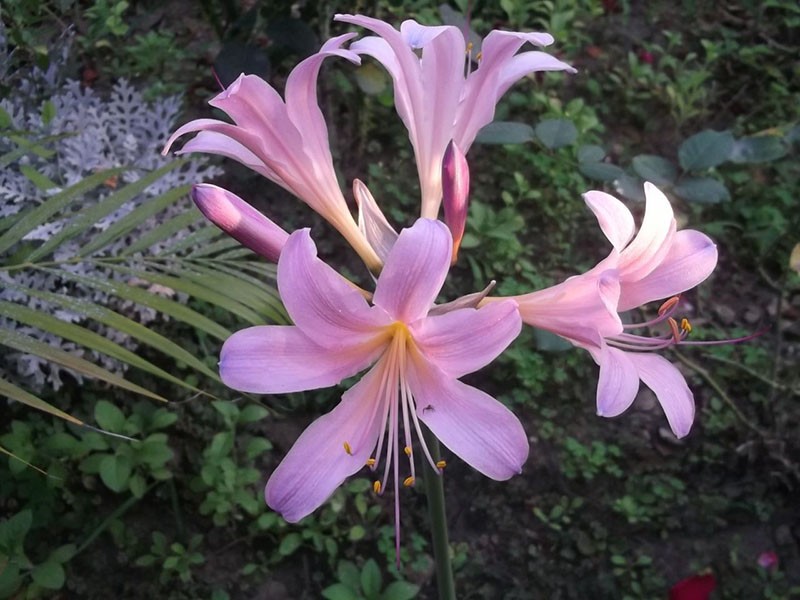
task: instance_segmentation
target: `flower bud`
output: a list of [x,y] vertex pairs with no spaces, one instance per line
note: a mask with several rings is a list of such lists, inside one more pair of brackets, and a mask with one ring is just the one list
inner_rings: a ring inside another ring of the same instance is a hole
[[238,196],[220,187],[210,184],[198,184],[193,186],[191,194],[193,200],[205,217],[229,235],[258,254],[276,263],[289,234],[268,218]]
[[469,183],[469,168],[465,155],[452,140],[448,145],[443,158],[442,169],[442,181],[444,220],[451,232],[453,239],[453,248],[452,263],[456,262],[458,250],[464,233],[468,209]]

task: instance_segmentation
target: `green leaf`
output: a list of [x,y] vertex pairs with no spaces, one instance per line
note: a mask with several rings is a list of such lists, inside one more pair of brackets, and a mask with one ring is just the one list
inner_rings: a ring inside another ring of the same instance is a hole
[[65,575],[63,567],[60,563],[53,561],[48,561],[36,566],[31,572],[32,580],[38,585],[46,589],[57,590],[61,588],[65,581]]
[[368,63],[364,63],[354,71],[354,76],[357,84],[361,91],[368,95],[377,96],[387,89],[389,82],[389,78],[383,69],[377,67],[372,61]]
[[338,563],[337,570],[337,576],[340,582],[355,590],[359,589],[360,585],[360,572],[356,566],[350,561],[343,560]]
[[568,119],[550,119],[539,122],[535,128],[535,132],[536,136],[544,146],[550,149],[557,149],[574,143],[578,136],[578,132],[573,122]]
[[104,429],[117,433],[121,433],[126,420],[125,416],[119,408],[109,402],[104,400],[99,400],[95,405],[94,414],[96,422]]
[[731,161],[737,163],[761,163],[773,161],[781,158],[787,154],[788,150],[787,146],[781,137],[774,135],[765,135],[741,138],[735,141],[730,156]]
[[204,315],[193,310],[178,302],[164,298],[139,287],[132,286],[118,281],[110,281],[104,278],[89,277],[78,274],[57,269],[42,268],[38,270],[48,272],[136,303],[146,306],[196,328],[221,341],[225,340],[232,335],[231,331],[221,326]]
[[170,190],[155,198],[149,199],[140,205],[128,214],[111,225],[104,231],[93,237],[91,241],[82,247],[78,255],[82,257],[88,256],[127,234],[143,223],[149,218],[174,204],[179,199],[189,193],[191,186],[187,184]]
[[674,193],[683,199],[689,202],[705,204],[711,204],[728,201],[730,200],[730,194],[726,186],[717,180],[709,177],[701,178],[686,178],[673,188]]
[[28,178],[34,185],[34,186],[43,191],[51,190],[58,187],[58,185],[46,176],[38,172],[32,167],[28,165],[19,165],[20,172]]
[[41,118],[44,125],[48,125],[53,119],[56,115],[56,109],[55,104],[50,100],[48,100],[43,103],[42,108]]
[[675,180],[678,174],[676,166],[670,161],[660,156],[643,154],[634,157],[632,161],[632,166],[635,172],[644,180],[659,186],[672,184]]
[[360,579],[362,591],[368,600],[378,597],[382,586],[382,577],[378,566],[374,559],[368,559],[365,563],[361,571]]
[[28,392],[1,378],[0,379],[0,395],[4,396],[21,403],[41,411],[48,413],[77,425],[85,425],[82,421],[56,408]]
[[363,539],[366,534],[366,530],[363,526],[356,524],[351,527],[349,531],[348,536],[349,541],[354,542]]
[[361,600],[361,599],[357,592],[343,583],[336,583],[324,589],[321,593],[326,600]]
[[519,144],[532,141],[535,137],[534,129],[529,125],[517,122],[509,122],[497,121],[488,124],[481,129],[476,136],[475,143],[486,144]]
[[395,581],[386,588],[381,596],[381,600],[410,600],[416,597],[419,592],[419,586],[405,581]]
[[729,131],[719,132],[711,130],[705,130],[686,139],[678,149],[678,156],[681,167],[687,171],[705,170],[716,166],[729,159],[734,143],[734,137]]
[[602,181],[614,181],[623,175],[624,171],[619,167],[609,163],[599,162],[578,163],[578,170],[585,176],[591,179]]
[[24,540],[32,524],[33,518],[32,511],[28,508],[17,513],[3,522],[0,522],[0,550],[7,555],[14,555],[22,551]]
[[269,412],[267,409],[257,404],[249,404],[243,408],[238,416],[238,423],[250,423],[258,421],[268,416]]
[[282,539],[279,546],[278,551],[281,556],[288,556],[294,553],[299,548],[302,543],[302,538],[300,534],[295,532],[291,532]]
[[10,598],[18,589],[22,582],[19,566],[13,559],[5,564],[5,568],[0,571],[0,598]]
[[42,257],[47,256],[65,242],[86,231],[103,218],[111,214],[140,194],[153,183],[159,180],[167,173],[185,164],[187,160],[175,160],[156,170],[150,172],[86,209],[80,210],[62,229],[29,255],[27,259],[28,262],[35,262]]
[[629,199],[641,202],[645,200],[644,189],[644,182],[636,176],[624,173],[614,181],[616,192]]
[[115,168],[93,174],[85,178],[78,183],[55,195],[42,204],[24,214],[13,228],[0,237],[0,254],[5,252],[35,228],[47,223],[53,215],[64,209],[71,201],[104,183],[109,178],[125,172],[127,168]]
[[101,479],[108,488],[117,493],[124,491],[127,487],[128,482],[131,474],[131,463],[129,457],[122,455],[106,455],[100,463],[99,474]]
[[558,352],[568,350],[574,347],[569,342],[555,334],[545,330],[535,329],[534,334],[537,349],[547,352]]
[[[145,251],[153,245],[169,238],[176,233],[188,227],[197,223],[201,220],[201,213],[194,205],[187,210],[168,220],[140,236],[135,242],[123,250],[122,256],[130,256]],[[218,232],[209,227],[203,227],[202,230],[208,230],[212,236],[218,235]]]
[[591,163],[602,162],[606,155],[605,151],[602,147],[595,145],[583,145],[578,148],[577,157],[579,163]]
[[[0,330],[0,343],[21,352],[35,355],[75,371],[87,377],[98,379],[116,386],[159,401],[168,402],[165,398],[128,381],[117,375],[84,359],[73,355],[65,351],[15,331],[7,330]],[[0,393],[5,393],[4,385],[0,384]],[[75,421],[73,418],[67,420]]]

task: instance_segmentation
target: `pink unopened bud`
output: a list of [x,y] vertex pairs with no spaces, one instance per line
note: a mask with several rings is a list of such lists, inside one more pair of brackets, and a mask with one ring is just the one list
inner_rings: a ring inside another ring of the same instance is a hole
[[456,262],[458,250],[464,233],[468,210],[469,182],[469,167],[465,156],[459,147],[452,140],[448,145],[443,158],[442,171],[442,181],[444,220],[451,232],[453,239],[453,248],[452,263]]
[[287,232],[235,194],[213,184],[198,184],[192,187],[191,197],[205,217],[229,235],[258,254],[277,264],[280,253],[289,236]]
[[761,567],[767,570],[773,570],[778,567],[779,562],[778,557],[776,553],[772,551],[765,551],[760,554],[757,559],[757,564]]

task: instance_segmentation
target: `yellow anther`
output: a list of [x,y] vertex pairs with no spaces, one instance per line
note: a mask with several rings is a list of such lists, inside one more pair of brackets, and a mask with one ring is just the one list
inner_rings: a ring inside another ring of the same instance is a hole
[[482,60],[482,52],[478,52],[475,58],[476,61],[479,62]]
[[411,447],[407,446],[404,447],[404,452],[407,456],[411,456],[412,452],[412,451]]
[[369,458],[368,460],[367,458],[366,465],[369,467],[374,467],[376,463],[376,459],[374,458]]
[[683,318],[681,321],[680,327],[682,331],[686,332],[687,334],[692,332],[692,328],[691,324],[687,318]]
[[375,480],[373,484],[373,489],[374,493],[379,494],[381,490],[381,484],[379,480]]
[[664,302],[658,310],[658,315],[661,316],[670,310],[679,302],[680,298],[679,296],[673,296]]
[[467,53],[471,52],[474,46],[475,45],[471,42],[468,42],[467,46],[466,47],[466,51]]
[[444,469],[446,466],[446,461],[444,460],[440,460],[436,462],[436,467],[439,469]]
[[409,476],[403,482],[404,487],[409,487],[415,484],[415,479],[413,476]]
[[352,455],[352,449],[349,443],[350,442],[345,441],[344,440],[343,445],[345,451],[348,455]]

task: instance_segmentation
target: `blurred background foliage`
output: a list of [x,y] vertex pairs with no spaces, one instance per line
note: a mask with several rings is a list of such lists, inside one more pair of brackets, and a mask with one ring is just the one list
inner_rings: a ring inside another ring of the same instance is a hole
[[[767,332],[748,344],[673,351],[695,392],[699,412],[691,436],[674,440],[651,393],[643,388],[633,410],[613,421],[594,416],[595,365],[551,336],[526,331],[497,364],[471,377],[521,415],[533,447],[523,476],[496,483],[451,460],[445,477],[456,580],[462,598],[662,599],[674,583],[694,573],[713,573],[717,599],[780,599],[800,596],[800,441],[800,276],[800,165],[797,160],[800,141],[800,8],[792,1],[503,0],[499,2],[233,1],[4,0],[0,57],[0,395],[0,494],[0,598],[307,598],[396,600],[435,597],[424,498],[414,489],[404,492],[400,569],[395,564],[390,498],[375,498],[368,480],[355,476],[319,512],[292,526],[264,507],[261,491],[266,478],[308,422],[338,401],[338,390],[271,397],[246,397],[221,387],[215,372],[219,347],[229,332],[251,324],[286,322],[274,289],[274,270],[206,226],[185,197],[190,182],[213,177],[291,229],[311,223],[321,252],[356,277],[363,276],[353,255],[342,256],[340,240],[294,198],[230,161],[174,160],[157,156],[166,134],[188,118],[210,114],[205,102],[242,71],[261,74],[280,90],[291,67],[344,28],[331,21],[336,12],[364,13],[398,23],[404,19],[461,25],[475,42],[493,28],[550,31],[558,40],[550,50],[579,69],[578,75],[547,74],[526,79],[509,92],[470,155],[473,189],[465,247],[443,293],[448,299],[483,287],[493,278],[504,295],[549,285],[592,265],[608,251],[579,194],[594,187],[616,193],[641,214],[641,181],[652,180],[671,195],[680,223],[711,233],[721,250],[718,272],[682,303],[699,340]],[[359,176],[396,223],[411,223],[419,202],[408,138],[392,107],[391,79],[367,59],[360,68],[330,60],[321,76],[320,93],[344,190]]]

